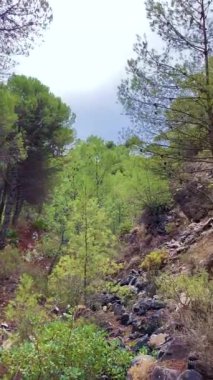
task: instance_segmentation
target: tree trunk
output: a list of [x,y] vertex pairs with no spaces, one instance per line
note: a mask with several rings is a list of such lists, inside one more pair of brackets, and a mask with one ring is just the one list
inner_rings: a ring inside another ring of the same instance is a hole
[[88,268],[88,258],[89,260],[88,253],[88,224],[87,205],[87,201],[86,196],[87,198],[86,189],[85,191],[85,195],[84,212],[84,226],[85,230],[84,237],[85,250],[84,265],[84,270],[83,289],[83,293],[84,303],[86,306],[87,302],[87,286],[88,278],[87,279],[88,272],[87,274]]
[[0,232],[0,250],[4,249],[6,240],[6,236],[9,226],[10,226],[11,218],[12,211],[15,204],[16,199],[17,187],[17,167],[15,166],[8,171],[9,175],[8,176],[8,189],[6,202],[4,210],[4,217]]
[[14,214],[13,213],[12,226],[16,227],[15,226],[17,225],[18,219],[20,215],[24,201],[22,191],[23,190],[19,187],[17,190],[16,204]]
[[1,222],[4,209],[5,203],[7,192],[7,187],[6,180],[2,191],[0,206],[0,224]]
[[208,128],[209,144],[212,156],[213,156],[213,114],[212,99],[210,87],[211,83],[210,84],[210,79],[209,58],[209,49],[210,49],[208,37],[207,33],[206,16],[206,12],[204,2],[203,0],[201,2],[201,10],[202,24],[203,34],[204,52],[205,66],[206,86],[206,96],[207,104],[208,124]]

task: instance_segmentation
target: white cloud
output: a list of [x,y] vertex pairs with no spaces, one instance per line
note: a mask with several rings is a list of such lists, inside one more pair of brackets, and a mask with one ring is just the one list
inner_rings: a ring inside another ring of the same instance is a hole
[[17,69],[18,72],[36,77],[49,86],[53,91],[59,95],[63,95],[69,91],[75,93],[94,90],[108,82],[114,77],[121,73],[125,65],[127,58],[131,56],[132,46],[135,41],[135,35],[144,33],[147,28],[147,24],[143,0],[50,0],[54,13],[54,20],[49,30],[45,33],[44,38],[45,42],[40,46],[35,48],[28,58],[20,57],[20,65]]

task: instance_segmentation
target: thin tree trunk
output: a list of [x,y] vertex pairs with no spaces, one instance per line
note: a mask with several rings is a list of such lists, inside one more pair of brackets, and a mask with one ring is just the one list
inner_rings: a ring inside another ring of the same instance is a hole
[[3,213],[5,205],[6,196],[7,192],[7,187],[6,180],[4,186],[2,193],[0,205],[0,224],[1,222]]
[[19,186],[19,188],[17,190],[16,204],[14,214],[13,213],[12,226],[16,227],[15,226],[17,225],[18,219],[20,215],[23,205],[24,201],[22,191]]
[[4,210],[4,217],[2,225],[0,232],[0,250],[4,249],[6,240],[6,236],[8,229],[10,225],[12,212],[14,205],[15,205],[17,188],[17,167],[13,166],[9,171],[8,180],[8,189],[6,202]]
[[204,42],[204,48],[205,66],[206,86],[207,105],[208,123],[208,127],[209,143],[212,156],[213,156],[213,114],[212,99],[210,89],[210,80],[209,59],[209,43],[207,34],[206,19],[206,13],[205,9],[204,0],[202,0],[201,5],[201,9],[202,21],[203,21],[202,25]]
[[53,258],[51,262],[50,266],[48,270],[48,276],[50,276],[52,274],[53,270],[57,264],[61,255],[61,249],[64,243],[64,239],[65,229],[64,227],[61,232],[61,237],[59,246],[56,253]]
[[84,283],[83,287],[84,291],[84,303],[86,306],[87,300],[87,278],[88,260],[88,226],[87,205],[87,201],[86,196],[87,198],[86,190],[85,192],[85,196],[84,211],[85,229],[84,239],[85,247],[84,267]]

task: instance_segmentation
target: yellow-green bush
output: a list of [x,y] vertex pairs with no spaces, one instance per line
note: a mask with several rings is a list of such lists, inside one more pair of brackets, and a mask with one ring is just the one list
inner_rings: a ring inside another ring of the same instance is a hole
[[82,302],[83,291],[83,287],[82,268],[80,268],[77,261],[73,258],[67,255],[62,257],[49,278],[48,284],[48,288],[49,294],[52,300],[59,306],[67,306],[68,304],[72,307],[76,306]]
[[106,282],[105,285],[105,290],[113,294],[115,294],[122,299],[123,303],[125,304],[132,299],[133,299],[135,294],[131,287],[127,286],[120,286],[119,284],[115,284],[112,282]]
[[32,278],[25,274],[21,277],[19,285],[17,289],[15,299],[11,300],[8,306],[6,311],[6,315],[8,320],[12,320],[16,324],[17,328],[17,339],[21,341],[25,339],[29,339],[33,334],[34,330],[46,322],[48,318],[44,308],[39,305],[39,301],[40,295],[34,292],[34,284]]
[[143,261],[141,265],[141,268],[146,271],[157,270],[159,269],[165,264],[168,257],[168,253],[164,250],[157,250],[148,254]]

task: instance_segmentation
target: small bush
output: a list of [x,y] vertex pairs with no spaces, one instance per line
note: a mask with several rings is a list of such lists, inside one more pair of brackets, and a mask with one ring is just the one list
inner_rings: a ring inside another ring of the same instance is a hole
[[129,372],[128,370],[129,378],[132,380],[150,380],[151,374],[153,370],[156,360],[150,356],[148,356],[145,354],[140,361],[130,368]]
[[33,228],[39,231],[47,231],[48,229],[48,222],[43,219],[38,219],[34,221],[32,225]]
[[53,272],[49,278],[48,284],[48,288],[49,294],[57,305],[63,307],[68,305],[68,304],[72,307],[77,306],[75,305],[81,304],[82,300],[83,292],[83,282],[80,273],[80,268],[76,267],[75,260],[68,256],[63,256],[58,264],[54,269]]
[[44,328],[39,330],[34,340],[30,342],[26,341],[21,345],[2,352],[2,363],[9,370],[6,379],[12,379],[14,375],[19,373],[24,380],[35,380],[40,379],[47,380],[51,379],[58,380],[82,380],[97,379],[104,375],[108,376],[115,380],[124,380],[126,376],[126,372],[132,358],[130,353],[125,350],[120,348],[117,341],[107,341],[104,333],[92,325],[73,325],[73,322],[68,322],[56,321],[49,324]]
[[158,270],[165,264],[168,257],[168,253],[166,251],[162,250],[157,250],[148,254],[143,261],[141,265],[141,268],[146,271]]
[[169,298],[174,299],[177,303],[181,302],[181,294],[185,294],[187,298],[189,298],[192,303],[208,303],[213,300],[213,281],[208,281],[208,274],[204,271],[193,276],[189,276],[186,274],[181,274],[177,276],[171,276],[166,274],[161,276],[157,281],[157,284],[161,293],[165,295]]
[[19,271],[21,263],[21,258],[20,253],[18,250],[18,249],[7,246],[4,250],[0,252],[0,279],[5,279],[9,277],[13,274]]
[[108,260],[106,264],[105,275],[108,276],[113,276],[117,275],[120,271],[124,269],[124,263],[119,263],[113,260]]
[[40,295],[34,292],[34,284],[32,278],[25,274],[21,277],[19,286],[18,286],[15,299],[10,301],[6,311],[7,318],[15,323],[17,327],[17,340],[21,341],[32,336],[36,328],[46,322],[48,318],[44,310],[39,304]]
[[123,236],[129,233],[131,230],[133,226],[133,224],[129,221],[125,221],[127,222],[122,222],[124,223],[120,224],[118,234],[121,236]]
[[105,283],[105,290],[106,290],[110,293],[115,294],[119,297],[120,297],[123,303],[126,304],[135,297],[135,293],[132,289],[132,288],[126,285],[127,286],[120,286],[119,284],[115,284],[112,282],[109,282]]

